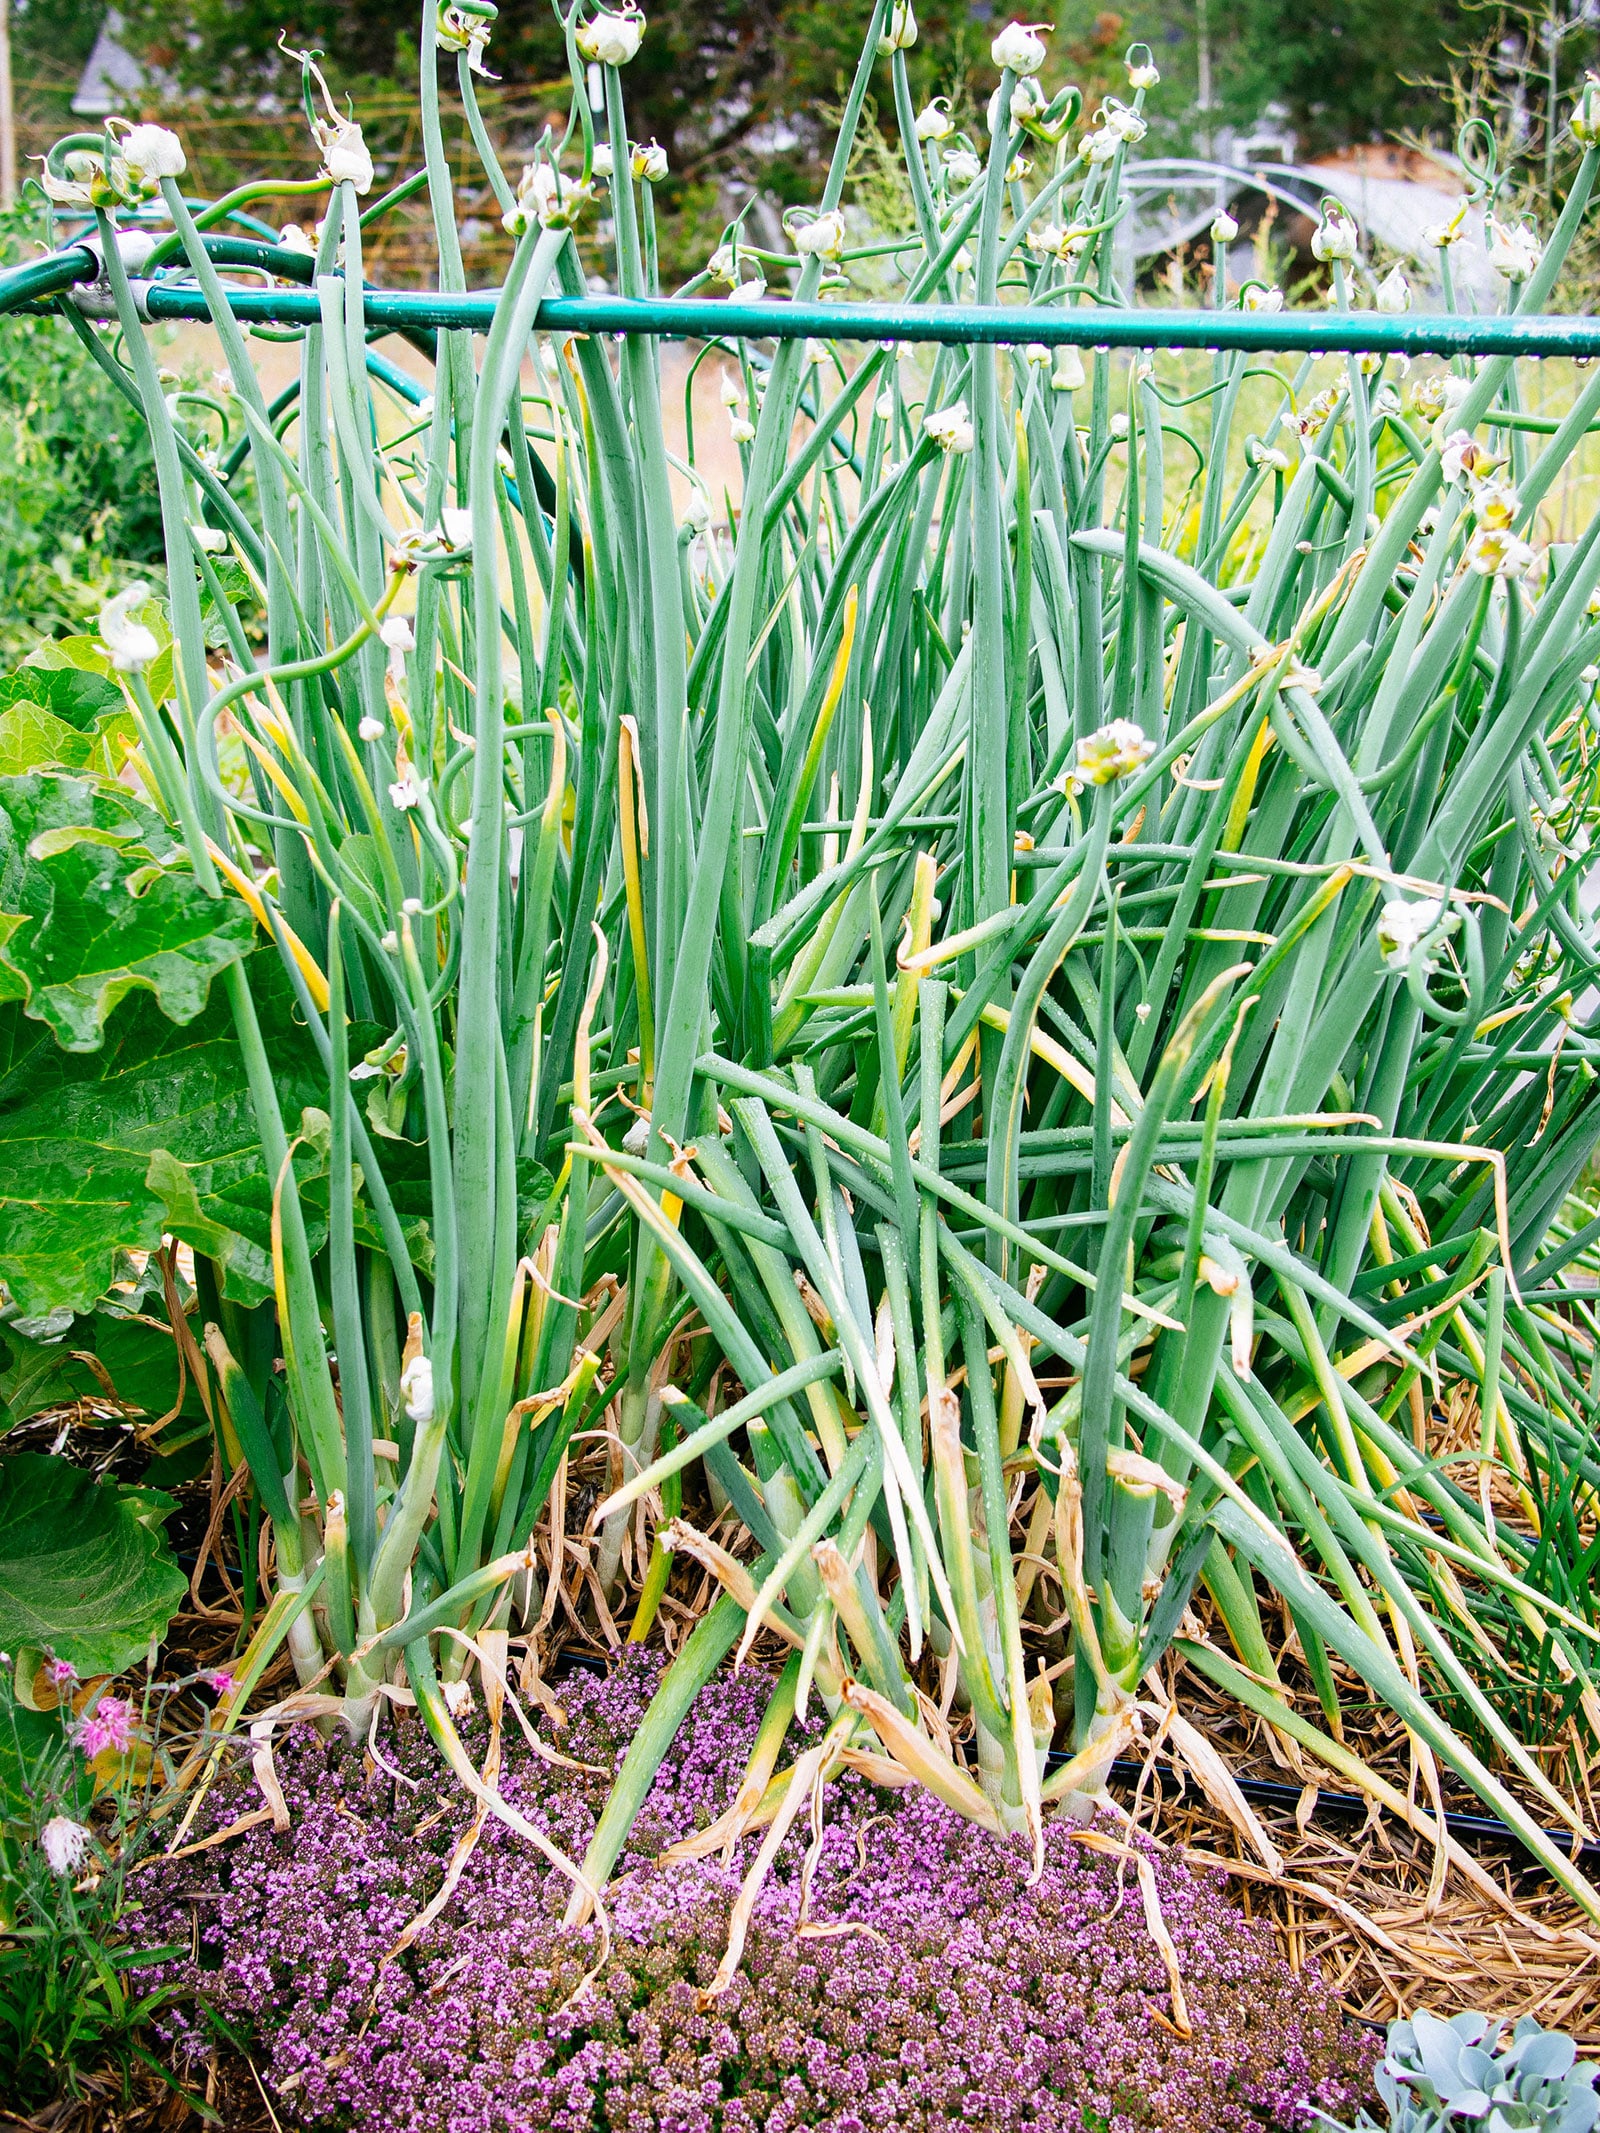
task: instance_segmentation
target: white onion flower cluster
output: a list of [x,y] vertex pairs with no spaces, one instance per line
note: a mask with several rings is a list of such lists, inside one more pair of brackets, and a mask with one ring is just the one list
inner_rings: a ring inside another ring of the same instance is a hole
[[1049,29],[1050,25],[1011,22],[997,35],[991,45],[992,63],[1003,72],[1010,72],[1020,77],[1034,76],[1043,68],[1047,53],[1041,32]]
[[1079,256],[1087,246],[1094,232],[1090,225],[1076,222],[1067,226],[1051,223],[1030,226],[1025,241],[1031,254],[1039,259],[1053,258],[1065,264]]
[[359,195],[370,191],[374,177],[373,161],[358,121],[340,112],[313,53],[296,51],[285,44],[281,46],[288,58],[300,60],[308,83],[314,82],[321,93],[326,116],[311,118],[312,133],[321,157],[321,174],[330,184],[349,183]]
[[765,277],[760,262],[751,251],[740,245],[736,238],[734,242],[719,245],[709,261],[707,271],[711,278],[727,286],[733,300],[758,301],[766,294]]
[[602,10],[576,29],[575,40],[580,54],[589,63],[618,68],[630,62],[638,51],[646,25],[643,13],[630,4],[618,12]]
[[43,159],[38,182],[52,206],[78,210],[109,210],[136,204],[153,196],[163,180],[179,178],[186,169],[186,157],[177,133],[154,123],[132,124],[118,117],[107,122],[111,147],[109,155],[76,148],[60,155],[60,170],[52,169],[50,159]]
[[504,226],[513,237],[521,237],[535,220],[542,228],[572,228],[593,197],[593,188],[563,174],[555,164],[541,160],[524,168],[513,205],[502,218]]
[[1155,743],[1133,720],[1113,719],[1079,742],[1075,774],[1079,784],[1100,787],[1130,775],[1141,767],[1155,751]]
[[336,116],[330,122],[318,122],[315,130],[322,155],[323,174],[332,183],[350,183],[359,196],[371,191],[374,175],[372,157],[365,143],[361,127],[356,121]]
[[1355,259],[1358,242],[1356,226],[1344,208],[1335,200],[1330,199],[1323,202],[1323,220],[1312,236],[1311,249],[1314,257],[1322,263],[1345,262]]
[[167,128],[151,122],[132,126],[120,139],[120,154],[130,173],[141,186],[155,187],[162,180],[182,176],[186,169],[186,156],[178,134]]
[[1139,112],[1115,99],[1109,99],[1100,107],[1098,126],[1079,141],[1079,157],[1092,167],[1111,162],[1124,147],[1136,145],[1145,137],[1148,125]]
[[[1008,109],[1011,126],[1026,127],[1036,126],[1047,110],[1049,100],[1035,77],[1025,76],[1018,79],[1012,91]],[[988,102],[985,121],[991,137],[1001,128],[1000,92],[997,88]]]
[[1536,233],[1530,224],[1524,222],[1509,228],[1491,215],[1487,225],[1486,235],[1488,263],[1496,272],[1513,281],[1524,281],[1535,272],[1543,253]]
[[433,1420],[435,1412],[435,1394],[433,1364],[427,1356],[419,1354],[406,1363],[401,1374],[400,1391],[406,1414],[414,1424],[425,1425]]
[[1389,969],[1404,972],[1417,962],[1425,972],[1433,967],[1432,948],[1460,923],[1457,914],[1448,911],[1439,899],[1426,897],[1408,901],[1402,897],[1386,901],[1380,914],[1377,937],[1380,955]]
[[878,47],[880,56],[891,57],[896,53],[908,50],[917,42],[918,28],[910,0],[894,0],[887,23],[879,38]]
[[437,41],[441,49],[467,53],[469,71],[491,80],[496,79],[490,73],[485,61],[485,55],[491,32],[491,20],[470,8],[446,4],[439,9],[437,17]]
[[727,412],[731,440],[738,446],[755,441],[756,429],[747,412],[740,382],[733,373],[724,374],[721,390],[722,401]]
[[841,209],[835,207],[827,210],[792,210],[784,217],[784,226],[798,254],[804,257],[816,257],[829,261],[839,261],[845,247],[847,232],[845,215]]
[[1464,429],[1457,429],[1447,435],[1441,447],[1441,473],[1446,484],[1453,484],[1465,478],[1484,478],[1493,462],[1490,452]]
[[922,426],[925,434],[949,456],[960,456],[971,452],[975,442],[975,430],[963,398],[948,406],[925,415]]
[[1517,535],[1509,526],[1486,526],[1481,524],[1467,545],[1466,566],[1478,576],[1506,580],[1526,576],[1538,560],[1537,550]]
[[159,654],[161,647],[154,633],[143,623],[135,619],[135,612],[152,598],[150,587],[145,582],[134,582],[103,605],[99,619],[100,640],[118,673],[141,673]]
[[61,172],[52,169],[48,160],[43,161],[38,182],[52,205],[76,210],[121,205],[133,196],[134,181],[121,157],[114,154],[106,166],[100,156],[75,150],[61,157]]
[[1458,201],[1451,216],[1446,221],[1426,227],[1423,234],[1423,243],[1433,249],[1446,249],[1461,241],[1465,233],[1465,225],[1469,202],[1465,196]]

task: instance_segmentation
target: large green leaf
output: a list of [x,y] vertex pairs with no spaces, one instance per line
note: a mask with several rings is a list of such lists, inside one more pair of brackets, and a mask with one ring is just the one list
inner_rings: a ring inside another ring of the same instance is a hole
[[36,772],[0,780],[0,960],[12,973],[11,998],[20,982],[30,1016],[47,1023],[64,1046],[88,1051],[101,1043],[106,1016],[136,986],[154,991],[166,1016],[187,1023],[205,1007],[213,975],[251,947],[253,922],[240,901],[210,897],[187,871],[178,870],[175,842],[161,818],[115,784],[60,774]]
[[181,1382],[184,1387],[183,1411],[202,1413],[193,1384],[182,1379],[175,1340],[168,1329],[119,1309],[107,1308],[76,1316],[58,1333],[53,1320],[0,1323],[0,1430],[14,1428],[36,1414],[71,1405],[82,1399],[114,1399],[130,1410],[152,1416],[166,1416],[178,1403]]
[[82,770],[89,764],[96,750],[94,735],[81,732],[42,705],[22,699],[0,710],[0,777],[9,778],[38,769]]
[[[0,1003],[0,1272],[22,1312],[34,1318],[56,1309],[88,1310],[114,1277],[118,1250],[152,1250],[167,1230],[221,1262],[224,1294],[250,1304],[270,1291],[270,1186],[260,1156],[256,1125],[229,1014],[219,999],[182,1029],[165,1020],[147,995],[137,995],[114,1014],[98,1052],[66,1053],[14,1003]],[[304,1106],[326,1100],[326,1081],[292,1015],[273,957],[261,954],[251,965],[285,1115],[293,1121]]]
[[125,709],[122,690],[108,674],[72,666],[50,667],[31,665],[0,679],[0,711],[22,703],[40,707],[79,732],[90,732],[101,715]]
[[[21,673],[30,675],[34,672],[72,674],[86,678],[73,699],[86,704],[93,703],[96,711],[109,707],[109,700],[93,684],[104,683],[121,695],[106,647],[95,637],[85,635],[45,640],[31,653]],[[145,673],[146,684],[156,702],[161,703],[171,694],[173,685],[173,651],[166,617],[161,603],[153,599],[137,610],[135,618],[153,631],[161,648]],[[53,700],[49,707],[70,720],[72,715]]]
[[187,1584],[152,1516],[148,1492],[125,1492],[113,1483],[102,1483],[59,1458],[25,1452],[0,1463],[0,1645],[13,1651],[24,1644],[46,1647],[86,1676],[119,1672],[143,1655],[152,1637],[163,1633],[182,1599]]
[[[165,1415],[178,1401],[181,1377],[176,1341],[169,1329],[102,1308],[83,1330],[91,1332],[94,1351],[117,1397],[129,1407],[152,1416]],[[200,1412],[198,1397],[190,1380],[185,1387],[185,1408]]]
[[13,1325],[0,1326],[0,1428],[12,1429],[33,1416],[96,1395],[102,1388],[71,1335],[59,1341],[40,1341],[18,1332]]

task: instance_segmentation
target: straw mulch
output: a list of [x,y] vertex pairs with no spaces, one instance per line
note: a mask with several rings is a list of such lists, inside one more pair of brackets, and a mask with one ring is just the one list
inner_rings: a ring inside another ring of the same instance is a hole
[[[1294,1772],[1268,1750],[1263,1727],[1245,1724],[1236,1710],[1209,1708],[1207,1686],[1186,1673],[1177,1685],[1183,1708],[1221,1748],[1235,1776],[1304,1783],[1297,1808],[1274,1809],[1254,1804],[1254,1813],[1284,1859],[1281,1879],[1272,1877],[1229,1819],[1166,1765],[1149,1765],[1137,1790],[1119,1787],[1121,1805],[1158,1841],[1225,1868],[1247,1913],[1269,1918],[1295,1968],[1314,1963],[1353,2016],[1379,2025],[1422,2008],[1446,2014],[1469,2009],[1513,2019],[1532,2014],[1547,2028],[1566,2029],[1590,2052],[1600,2052],[1600,1929],[1514,1845],[1461,1840],[1498,1892],[1498,1899],[1451,1867],[1438,1887],[1432,1844],[1389,1813],[1373,1812],[1366,1821],[1317,1813],[1318,1790],[1348,1798],[1349,1786],[1308,1764]],[[1374,1768],[1405,1791],[1409,1769],[1404,1749],[1377,1738],[1359,1745]],[[1445,1788],[1447,1807],[1482,1815],[1482,1805],[1458,1788]]]
[[1428,1906],[1432,1848],[1386,1816],[1363,1830],[1313,1821],[1302,1834],[1291,1813],[1256,1810],[1285,1859],[1285,1876],[1277,1883],[1248,1855],[1228,1821],[1192,1792],[1176,1794],[1148,1788],[1140,1821],[1163,1843],[1183,1847],[1192,1861],[1224,1865],[1247,1913],[1269,1917],[1296,1969],[1313,1962],[1352,2014],[1380,2024],[1423,2007],[1444,2014],[1470,2009],[1514,2019],[1532,2013],[1544,2026],[1569,2030],[1586,2050],[1600,2051],[1600,1934],[1574,1905],[1539,1877],[1509,1871],[1521,1858],[1511,1850],[1480,1855],[1506,1891],[1507,1909],[1501,1912],[1452,1874],[1435,1909]]

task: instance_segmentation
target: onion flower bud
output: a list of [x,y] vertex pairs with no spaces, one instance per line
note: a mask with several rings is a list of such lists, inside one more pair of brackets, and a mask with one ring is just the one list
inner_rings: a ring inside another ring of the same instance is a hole
[[626,64],[637,54],[645,27],[645,18],[638,9],[630,6],[618,14],[603,10],[576,31],[576,41],[579,52],[587,61],[616,68]]
[[1540,262],[1541,250],[1536,234],[1530,225],[1525,222],[1510,230],[1491,217],[1487,233],[1487,254],[1489,263],[1495,271],[1513,280],[1525,280],[1534,272]]
[[804,256],[815,256],[834,261],[841,257],[846,239],[846,224],[843,212],[838,207],[813,214],[803,222],[797,222],[788,230],[797,252]]
[[99,620],[100,638],[117,672],[129,673],[141,671],[157,657],[160,650],[159,641],[147,626],[133,619],[133,610],[145,604],[151,597],[149,586],[141,581],[130,585],[104,605]]
[[1125,719],[1114,719],[1079,742],[1076,775],[1081,784],[1103,786],[1133,773],[1155,752],[1155,744],[1136,723]]
[[1323,205],[1324,220],[1312,236],[1311,247],[1314,257],[1324,263],[1353,260],[1357,249],[1357,231],[1343,207],[1336,201],[1326,200]]
[[186,169],[185,153],[178,134],[157,124],[140,124],[132,127],[120,141],[121,156],[135,180],[143,184],[157,184],[161,179],[180,177]]
[[1392,970],[1405,971],[1424,950],[1424,969],[1433,967],[1423,945],[1431,938],[1449,931],[1459,922],[1455,914],[1447,914],[1441,900],[1425,897],[1412,901],[1398,898],[1385,902],[1378,923],[1378,948],[1384,961]]
[[917,42],[918,28],[913,10],[908,0],[894,0],[886,26],[878,41],[878,51],[881,56],[890,57],[896,52],[910,49]]
[[401,1397],[408,1417],[414,1424],[425,1425],[433,1420],[435,1411],[434,1375],[431,1360],[424,1354],[412,1358],[403,1368],[400,1384]]
[[975,441],[975,432],[964,399],[925,416],[922,429],[947,455],[958,456],[971,452]]
[[1039,32],[1050,27],[1044,24],[1028,25],[1012,21],[995,37],[991,46],[991,60],[997,68],[1022,76],[1036,75],[1043,67],[1047,54],[1045,45]]

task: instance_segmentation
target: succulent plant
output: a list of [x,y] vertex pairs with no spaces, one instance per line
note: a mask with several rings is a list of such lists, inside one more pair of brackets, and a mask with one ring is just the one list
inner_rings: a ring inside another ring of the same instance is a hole
[[[1548,2133],[1589,2133],[1600,2118],[1600,2096],[1594,2088],[1600,2065],[1578,2060],[1575,2041],[1566,2033],[1544,2030],[1532,2016],[1521,2018],[1506,2038],[1499,2020],[1466,2012],[1447,2020],[1423,2012],[1390,2025],[1384,2058],[1374,2077],[1393,2133]],[[1377,2124],[1363,2112],[1356,2133]]]

